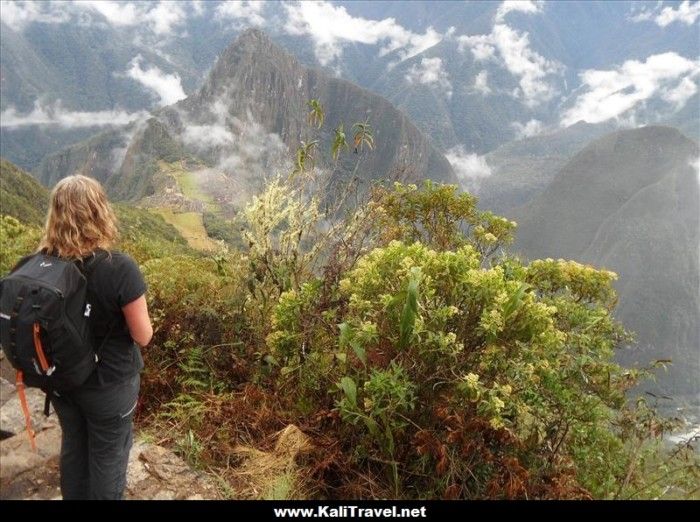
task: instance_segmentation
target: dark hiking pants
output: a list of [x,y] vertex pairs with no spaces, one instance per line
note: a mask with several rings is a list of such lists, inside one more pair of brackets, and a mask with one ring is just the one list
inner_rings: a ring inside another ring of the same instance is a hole
[[84,499],[122,499],[126,483],[126,472],[129,453],[132,443],[132,421],[139,392],[140,378],[138,374],[124,382],[100,388],[82,388],[58,395],[52,394],[51,399],[59,419],[62,431],[60,466],[60,481],[63,498],[67,500]]

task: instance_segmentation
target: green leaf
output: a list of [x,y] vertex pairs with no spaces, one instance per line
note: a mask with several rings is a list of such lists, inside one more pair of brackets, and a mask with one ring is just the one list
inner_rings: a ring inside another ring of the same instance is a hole
[[348,345],[353,335],[352,328],[346,321],[338,325],[340,332],[339,342],[339,346],[342,348]]
[[419,267],[413,267],[410,273],[408,286],[406,292],[406,299],[402,313],[400,323],[400,336],[399,347],[403,349],[408,346],[412,336],[416,318],[418,315],[418,297],[419,283],[422,275]]
[[354,332],[352,328],[348,323],[344,322],[339,325],[340,332],[339,345],[342,348],[348,345],[352,348],[355,354],[365,366],[366,364],[366,352],[358,340],[354,338]]
[[273,355],[269,354],[264,356],[263,361],[268,364],[270,365],[279,366],[279,363]]
[[341,379],[340,385],[345,395],[352,405],[355,407],[357,406],[357,390],[356,385],[353,379],[346,376]]
[[375,420],[369,417],[363,415],[362,418],[371,435],[375,437],[379,436],[380,430],[379,426]]
[[299,366],[289,367],[291,366],[284,366],[286,367],[282,367],[280,371],[281,375],[287,375],[299,369]]
[[352,340],[354,341],[351,341],[350,346],[352,347],[355,354],[361,362],[365,365],[366,365],[366,353],[364,349],[359,343],[360,342],[356,340]]
[[522,298],[527,290],[532,286],[526,283],[521,283],[517,290],[513,293],[505,304],[503,308],[503,314],[504,320],[508,320],[520,307],[522,303]]

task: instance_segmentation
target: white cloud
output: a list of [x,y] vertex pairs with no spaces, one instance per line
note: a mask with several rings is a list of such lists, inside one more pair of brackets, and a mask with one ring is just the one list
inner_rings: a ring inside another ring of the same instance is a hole
[[619,118],[632,109],[658,94],[664,96],[666,100],[674,104],[676,109],[680,109],[691,95],[692,86],[687,82],[700,73],[700,62],[689,60],[673,52],[649,56],[645,62],[633,60],[626,61],[616,70],[587,70],[580,74],[582,86],[588,90],[577,98],[574,105],[563,114],[560,124],[567,126],[582,120],[591,123],[596,123]]
[[519,88],[514,92],[514,96],[520,98],[527,106],[532,107],[547,101],[554,97],[558,91],[547,80],[548,76],[558,73],[562,66],[556,62],[546,59],[530,48],[529,33],[520,33],[506,24],[498,23],[493,28],[491,33],[487,35],[465,36],[458,37],[459,47],[462,52],[469,47],[477,61],[492,58],[496,59],[495,54],[498,50],[498,63],[519,79]]
[[496,45],[508,71],[512,74],[521,78],[519,82],[522,96],[527,106],[533,106],[550,99],[556,94],[555,88],[544,80],[547,75],[556,73],[559,69],[558,64],[543,57],[529,48],[529,33],[520,33],[506,25],[495,25],[492,33]]
[[110,0],[41,1],[10,2],[2,0],[0,7],[0,18],[12,28],[22,30],[32,23],[76,23],[80,25],[89,25],[94,22],[89,13],[101,15],[110,25],[117,27],[136,27],[143,28],[158,37],[174,34],[176,28],[186,21],[186,13],[181,2],[174,0],[162,0],[158,2],[118,2]]
[[465,182],[490,176],[492,172],[484,157],[473,153],[467,153],[463,146],[459,145],[446,151],[445,156],[448,159],[460,181]]
[[694,2],[692,5],[688,0],[684,0],[679,6],[677,10],[675,10],[669,6],[665,7],[655,19],[655,21],[659,26],[664,27],[675,22],[680,22],[689,25],[693,24],[700,14],[700,2]]
[[204,0],[190,0],[190,4],[191,10],[195,17],[196,16],[200,16],[205,13],[204,12]]
[[[119,2],[111,0],[39,1],[28,1],[16,2],[2,0],[0,7],[0,17],[4,23],[17,30],[22,30],[32,23],[76,23],[80,25],[89,25],[94,22],[93,16],[97,14],[104,18],[110,25],[117,27],[135,27],[145,30],[158,37],[173,35],[178,27],[186,21],[186,12],[183,7],[184,3],[176,0],[163,0],[156,2]],[[195,4],[190,4],[196,13]]]
[[700,157],[691,158],[693,157],[691,157],[689,161],[690,166],[691,166],[697,175],[699,183],[700,181]]
[[634,22],[638,22],[649,21],[653,19],[654,15],[653,11],[643,10],[636,14],[631,14],[628,19]]
[[516,131],[516,139],[521,139],[533,136],[538,134],[543,130],[543,125],[541,121],[534,119],[530,119],[527,123],[523,124],[519,122],[512,122],[511,127]]
[[495,48],[492,46],[485,43],[476,43],[471,49],[472,52],[476,61],[485,61],[494,58],[495,52]]
[[498,8],[495,17],[495,22],[502,22],[506,14],[513,11],[520,11],[529,14],[541,12],[543,7],[544,1],[520,0],[505,0]]
[[684,107],[686,103],[698,90],[696,82],[691,79],[691,76],[686,76],[680,81],[676,87],[664,90],[661,94],[663,99],[673,104],[676,111]]
[[441,58],[437,57],[433,58],[422,58],[420,64],[413,64],[404,78],[410,83],[419,83],[440,88],[449,99],[452,95],[452,85],[450,81],[448,73],[444,70]]
[[244,25],[262,26],[265,21],[262,15],[265,6],[265,2],[259,1],[227,1],[218,5],[215,11],[217,16],[226,19],[232,19],[240,22]]
[[130,26],[135,25],[141,22],[141,17],[145,14],[144,9],[131,2],[124,3],[108,0],[86,0],[84,1],[75,2],[75,5],[82,8],[92,10],[102,15],[111,25],[120,26]]
[[343,6],[335,6],[325,1],[305,1],[284,5],[288,16],[284,29],[289,34],[310,36],[314,42],[316,57],[322,65],[327,65],[341,57],[344,43],[359,43],[371,45],[383,43],[380,56],[399,50],[401,60],[414,56],[438,43],[444,37],[430,26],[423,35],[406,29],[390,17],[379,21],[351,16]]
[[168,35],[174,31],[175,26],[182,24],[185,20],[186,14],[182,7],[181,2],[162,0],[156,3],[117,2],[110,0],[82,0],[74,3],[81,8],[98,13],[104,17],[110,25],[121,27],[132,27],[141,26],[160,36]]
[[32,23],[64,23],[70,21],[70,14],[55,2],[25,1],[21,2],[4,0],[0,2],[0,20],[13,29],[21,31],[27,26]]
[[176,27],[184,23],[186,19],[186,13],[182,7],[181,1],[167,1],[161,0],[156,6],[147,11],[144,20],[150,25],[153,32],[158,36],[169,35],[173,33]]
[[493,40],[490,34],[488,35],[460,36],[457,38],[460,52],[463,52],[466,48],[470,49],[476,61],[485,61],[494,58],[496,49],[493,44]]
[[189,115],[180,109],[179,113],[184,123],[181,138],[184,144],[216,163],[218,168],[241,179],[246,179],[253,183],[262,179],[275,169],[287,165],[289,154],[288,148],[278,134],[269,132],[248,113],[245,120],[230,116],[228,112],[230,92],[223,92],[204,114]]
[[125,75],[137,81],[157,95],[160,100],[159,105],[163,106],[172,104],[187,97],[182,87],[179,75],[175,74],[166,74],[157,67],[151,66],[144,70],[141,66],[142,56],[138,54],[130,63],[131,67]]
[[13,106],[9,107],[0,114],[0,126],[11,129],[29,126],[56,126],[64,128],[115,126],[125,125],[139,119],[148,117],[148,112],[140,111],[132,114],[122,110],[110,110],[90,112],[64,110],[59,99],[54,105],[44,105],[36,100],[33,110],[26,114],[19,114]]
[[182,137],[184,142],[197,149],[204,149],[210,147],[222,147],[228,145],[232,145],[235,141],[234,135],[223,125],[217,124],[209,125],[188,125],[185,129]]
[[482,94],[487,95],[491,93],[491,89],[488,84],[488,72],[485,70],[483,70],[477,74],[475,78],[474,88],[477,92],[481,92]]
[[[563,66],[557,62],[545,58],[530,48],[529,34],[525,32],[521,33],[507,25],[503,20],[508,13],[515,11],[531,14],[543,12],[544,2],[537,0],[506,0],[500,4],[496,12],[491,33],[479,35],[464,35],[457,37],[460,52],[470,49],[476,62],[493,60],[514,76],[519,78],[519,87],[513,91],[513,97],[520,98],[527,107],[533,107],[552,99],[557,93],[557,89],[548,81],[547,77],[559,73]],[[475,89],[484,92],[485,80],[486,76],[476,78]]]
[[667,6],[660,10],[661,2],[656,5],[654,9],[650,10],[644,9],[638,13],[630,16],[629,19],[635,22],[652,21],[661,27],[665,27],[673,23],[677,22],[692,26],[700,15],[700,2],[696,2],[692,3],[688,0],[684,0],[675,10],[672,6]]

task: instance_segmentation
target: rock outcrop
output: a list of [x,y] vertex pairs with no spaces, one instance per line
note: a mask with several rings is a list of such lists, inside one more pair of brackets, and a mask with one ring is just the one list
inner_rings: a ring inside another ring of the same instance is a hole
[[[56,415],[52,413],[47,419],[43,414],[44,394],[36,389],[26,390],[36,434],[36,452],[31,449],[15,387],[5,379],[0,379],[0,427],[5,438],[0,441],[0,499],[60,499],[59,476],[59,463],[61,432]],[[132,500],[196,500],[221,498],[214,483],[208,476],[190,468],[185,462],[170,450],[143,440],[137,440],[132,448],[129,461],[125,497]]]

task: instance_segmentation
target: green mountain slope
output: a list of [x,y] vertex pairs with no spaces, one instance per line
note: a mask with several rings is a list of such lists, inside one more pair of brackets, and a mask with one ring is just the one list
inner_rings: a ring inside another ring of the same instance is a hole
[[[127,247],[136,255],[148,253],[150,257],[159,252],[158,256],[186,251],[186,242],[174,227],[166,222],[162,217],[147,210],[124,204],[115,204],[114,208],[117,215],[121,244]],[[37,229],[43,225],[48,207],[49,191],[29,174],[5,159],[0,158],[0,215],[12,216],[24,224]]]
[[669,393],[697,395],[700,391],[700,269],[698,253],[700,207],[698,201],[697,145],[675,129],[664,127],[647,127],[608,135],[587,146],[564,166],[546,190],[513,214],[520,227],[515,248],[529,257],[571,258],[613,270],[620,276],[617,285],[620,297],[617,314],[628,328],[638,334],[638,347],[620,354],[621,360],[629,364],[646,363],[654,359],[671,359],[674,363],[669,372],[659,376],[660,386]]
[[580,122],[569,127],[516,141],[510,142],[503,145],[485,155],[485,159],[493,174],[480,181],[475,192],[479,197],[480,205],[497,213],[509,213],[514,209],[525,204],[544,190],[555,177],[561,168],[578,152],[593,140],[613,131],[616,125],[611,124],[591,124]]
[[48,201],[48,191],[31,176],[4,158],[0,158],[0,214],[12,216],[24,223],[41,226],[44,222]]

